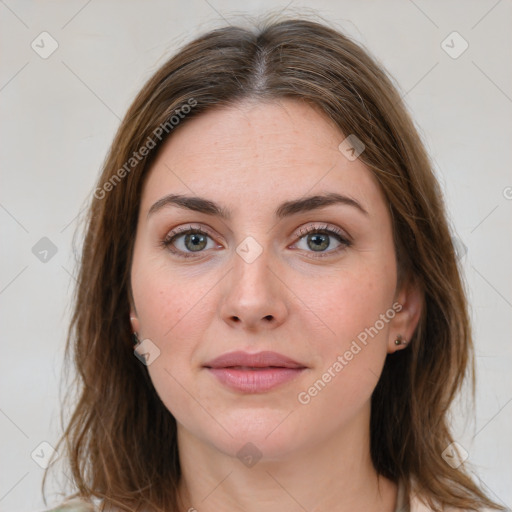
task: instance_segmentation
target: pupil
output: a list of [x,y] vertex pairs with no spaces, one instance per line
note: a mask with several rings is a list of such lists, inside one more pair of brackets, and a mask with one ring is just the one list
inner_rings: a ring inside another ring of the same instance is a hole
[[319,248],[326,249],[329,245],[329,240],[326,234],[316,234],[311,236],[309,240],[313,242],[313,246],[310,245],[311,248]]
[[[204,248],[206,244],[205,237],[206,239],[205,235],[197,234],[190,234],[186,236],[186,244],[187,248],[193,251],[196,251]],[[192,242],[192,246],[190,247],[189,248],[188,242]]]

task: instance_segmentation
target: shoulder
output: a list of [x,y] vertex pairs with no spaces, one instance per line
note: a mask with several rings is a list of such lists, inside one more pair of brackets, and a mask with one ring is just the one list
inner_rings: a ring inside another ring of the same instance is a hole
[[[410,504],[409,512],[432,512],[433,509],[428,506],[417,494],[411,493],[409,502]],[[466,512],[466,509],[455,508],[453,507],[449,507],[444,509],[445,512]],[[486,508],[482,508],[479,512],[492,512],[491,509]]]

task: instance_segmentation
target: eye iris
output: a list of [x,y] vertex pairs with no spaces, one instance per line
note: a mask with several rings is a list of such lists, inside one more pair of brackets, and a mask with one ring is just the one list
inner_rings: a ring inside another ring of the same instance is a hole
[[[324,249],[328,248],[330,243],[328,235],[324,234],[316,233],[318,234],[309,235],[308,238],[308,246],[312,249],[316,250],[317,249]],[[310,244],[312,243],[313,245]]]
[[[207,239],[206,235],[194,233],[195,234],[189,234],[185,235],[185,239],[184,243],[187,248],[192,251],[198,251],[204,248],[207,243]],[[193,243],[190,247],[189,242]]]

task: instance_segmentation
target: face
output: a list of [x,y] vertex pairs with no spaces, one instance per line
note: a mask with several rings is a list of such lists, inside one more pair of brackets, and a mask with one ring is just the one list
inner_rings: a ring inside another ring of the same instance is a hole
[[[390,215],[383,195],[373,175],[359,159],[349,159],[337,148],[346,137],[320,113],[299,102],[286,100],[270,103],[245,103],[204,113],[182,125],[162,147],[144,183],[131,270],[133,330],[156,352],[147,368],[158,395],[177,421],[179,437],[190,437],[232,456],[251,441],[265,457],[277,458],[314,447],[320,442],[364,431],[368,426],[370,399],[388,353],[398,349],[394,342],[398,334],[408,339],[414,326],[404,296],[396,287],[397,273]],[[211,363],[217,357],[237,351],[250,356]],[[278,353],[272,357],[256,356],[263,351]],[[183,196],[178,205],[170,196]],[[311,196],[320,196],[317,201],[306,201]],[[204,199],[186,202],[191,196]]]

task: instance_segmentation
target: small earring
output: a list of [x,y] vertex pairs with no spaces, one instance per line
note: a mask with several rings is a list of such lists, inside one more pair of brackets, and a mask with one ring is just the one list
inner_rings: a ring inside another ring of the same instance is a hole
[[133,342],[134,346],[139,344],[140,341],[136,332],[133,332]]
[[400,334],[398,334],[396,339],[395,340],[395,345],[399,346],[400,345],[407,345],[408,342],[404,339],[402,337]]

